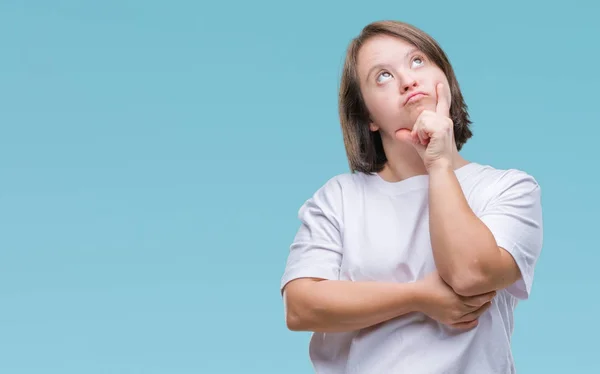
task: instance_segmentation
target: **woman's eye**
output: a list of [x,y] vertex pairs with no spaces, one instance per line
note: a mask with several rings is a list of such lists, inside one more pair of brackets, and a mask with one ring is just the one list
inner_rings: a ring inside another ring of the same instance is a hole
[[412,61],[413,67],[418,67],[422,65],[423,65],[424,62],[422,58],[418,57],[415,57]]
[[391,74],[388,72],[382,72],[382,73],[378,75],[377,80],[378,83],[381,83],[383,79],[386,79],[391,78]]

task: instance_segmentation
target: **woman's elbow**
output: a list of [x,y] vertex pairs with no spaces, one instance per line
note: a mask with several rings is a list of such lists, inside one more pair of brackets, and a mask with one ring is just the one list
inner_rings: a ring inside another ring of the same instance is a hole
[[312,331],[311,328],[314,323],[314,314],[312,304],[306,295],[303,288],[294,285],[284,291],[285,322],[288,329],[292,331]]
[[286,308],[285,319],[287,328],[291,331],[308,331],[313,332],[317,331],[323,318],[320,317],[315,308],[311,307],[310,304],[303,303],[294,305],[293,303]]
[[505,252],[497,259],[482,262],[474,263],[469,267],[458,269],[447,275],[447,279],[444,279],[453,289],[459,295],[468,297],[473,296],[480,295],[506,288],[521,278],[521,273],[516,263],[511,255]]
[[461,282],[456,283],[451,286],[456,294],[465,297],[470,297],[487,293],[493,291],[493,289],[488,289],[487,283],[473,279],[474,280],[465,280]]
[[494,290],[492,286],[490,289],[490,282],[485,275],[478,271],[463,270],[447,276],[444,279],[448,285],[452,288],[455,293],[461,296],[468,297],[484,294]]
[[285,320],[287,328],[291,331],[308,331],[307,325],[308,325],[303,317],[297,313],[288,309],[285,315]]

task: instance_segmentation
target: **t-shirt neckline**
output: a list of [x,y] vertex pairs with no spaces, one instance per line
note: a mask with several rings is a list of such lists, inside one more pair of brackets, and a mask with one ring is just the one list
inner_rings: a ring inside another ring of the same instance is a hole
[[[396,195],[420,189],[426,189],[429,185],[429,175],[425,174],[421,175],[417,175],[397,182],[390,182],[383,179],[377,172],[368,174],[370,177],[366,179],[375,187],[387,194]],[[474,162],[470,162],[454,170],[458,179],[462,180],[480,166]]]

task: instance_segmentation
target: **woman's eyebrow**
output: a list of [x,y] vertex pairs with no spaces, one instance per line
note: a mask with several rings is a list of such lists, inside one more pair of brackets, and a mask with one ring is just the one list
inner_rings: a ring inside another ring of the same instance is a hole
[[414,52],[418,52],[422,53],[422,52],[419,48],[415,47],[413,48],[406,53],[404,57],[406,58],[407,57],[410,55],[416,53]]

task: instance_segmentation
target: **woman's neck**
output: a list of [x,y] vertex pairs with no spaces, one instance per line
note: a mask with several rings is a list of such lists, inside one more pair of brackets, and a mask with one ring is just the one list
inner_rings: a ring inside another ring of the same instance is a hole
[[[382,171],[378,172],[381,178],[389,182],[398,182],[415,176],[428,174],[423,161],[415,149],[407,145],[396,143],[394,149],[386,148],[386,153],[387,161]],[[453,164],[455,170],[469,163],[457,151],[454,153]]]

